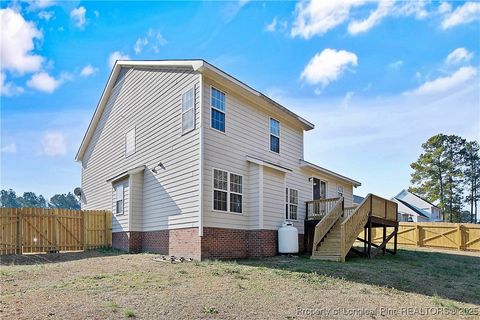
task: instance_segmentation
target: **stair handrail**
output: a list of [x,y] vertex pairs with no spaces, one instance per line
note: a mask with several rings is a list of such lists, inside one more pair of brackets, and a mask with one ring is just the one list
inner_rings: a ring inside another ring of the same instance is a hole
[[335,203],[335,204],[317,224],[315,227],[313,243],[312,250],[313,255],[319,244],[328,232],[342,215],[343,213],[344,202],[344,198],[340,197]]
[[341,255],[342,261],[345,261],[345,257],[356,239],[358,235],[364,227],[366,223],[371,212],[372,200],[372,194],[368,194],[357,208],[342,222],[341,227]]

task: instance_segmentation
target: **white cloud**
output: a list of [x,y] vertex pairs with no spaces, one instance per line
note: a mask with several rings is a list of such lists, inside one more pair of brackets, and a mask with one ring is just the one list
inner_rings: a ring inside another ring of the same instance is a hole
[[349,24],[348,28],[348,32],[352,35],[354,35],[365,32],[369,30],[380,22],[384,17],[388,15],[395,4],[392,0],[382,0],[378,5],[377,9],[370,14],[366,19],[359,21],[353,21]]
[[6,79],[6,74],[4,73],[0,73],[0,96],[4,96],[9,97],[14,96],[20,94],[24,92],[24,88],[22,87],[17,86],[12,82],[7,82]]
[[52,0],[23,0],[21,1],[26,2],[29,4],[28,9],[30,11],[40,10],[43,9],[56,5],[56,1]]
[[159,47],[167,44],[167,41],[159,30],[157,30],[150,28],[148,31],[147,36],[150,40],[148,41],[151,43],[151,47],[154,52],[157,53],[159,52]]
[[98,10],[94,10],[94,14],[96,18],[99,18],[100,14]]
[[438,8],[438,12],[442,14],[450,12],[452,9],[452,8],[451,4],[445,1],[441,3]]
[[38,30],[32,22],[26,22],[22,15],[9,8],[0,10],[1,32],[0,30],[1,38],[0,44],[1,52],[1,69],[4,69],[22,74],[26,72],[34,72],[39,70],[45,58],[33,53],[34,47],[34,39],[40,39],[43,37],[42,32]]
[[353,97],[355,93],[352,91],[348,91],[350,92],[347,92],[342,101],[342,104],[341,104],[343,108],[347,108],[349,106],[350,102]]
[[473,53],[468,51],[464,48],[457,48],[449,54],[445,60],[445,63],[450,65],[453,64],[457,64],[463,62],[469,62],[473,56]]
[[403,62],[402,60],[398,60],[398,61],[393,62],[389,64],[389,68],[394,70],[398,70],[403,66]]
[[2,153],[13,154],[17,152],[16,145],[13,143],[9,143],[11,144],[5,145],[0,149],[1,154]]
[[111,69],[115,65],[116,60],[130,60],[130,58],[127,54],[123,54],[123,53],[119,51],[115,51],[109,55],[108,62],[108,63]]
[[138,54],[142,52],[144,45],[145,47],[148,43],[148,39],[146,38],[138,38],[135,44],[134,49],[135,53]]
[[50,21],[54,16],[54,12],[52,11],[42,11],[38,13],[38,17],[46,21]]
[[454,11],[444,17],[444,19],[441,24],[441,28],[445,30],[458,25],[466,24],[480,19],[480,2],[468,2],[461,6],[457,7]]
[[41,73],[34,74],[31,78],[31,79],[27,81],[27,86],[28,86],[36,90],[48,93],[51,93],[57,89],[62,83],[62,79],[56,79],[50,76],[48,73],[44,72],[39,72]]
[[156,53],[160,52],[159,51],[159,47],[164,46],[167,42],[167,41],[159,30],[157,30],[150,28],[147,33],[144,37],[139,37],[136,41],[133,49],[136,54],[139,54],[146,48]]
[[271,23],[267,24],[264,29],[265,31],[270,32],[274,32],[276,31],[277,23],[277,19],[278,18],[274,17]]
[[333,49],[328,48],[316,54],[309,62],[304,69],[300,77],[308,83],[313,85],[320,84],[322,88],[326,86],[331,82],[338,79],[343,73],[349,65],[353,66],[357,66],[358,62],[357,56],[353,53],[343,50],[338,51]]
[[342,23],[348,19],[351,7],[363,5],[365,1],[361,0],[349,0],[327,1],[313,1],[301,1],[296,6],[295,13],[296,17],[291,30],[291,36],[294,37],[299,36],[308,39],[316,35],[322,35],[331,29]]
[[77,27],[82,28],[84,28],[86,21],[85,14],[86,16],[86,11],[85,7],[81,6],[82,7],[72,9],[70,13],[70,18],[73,20]]
[[91,64],[87,65],[81,70],[80,75],[86,77],[93,75],[95,75],[97,71],[98,73],[98,68],[94,68]]
[[67,142],[66,138],[64,134],[60,132],[48,132],[44,134],[41,142],[42,148],[42,153],[48,156],[64,156],[67,152]]
[[449,76],[441,77],[434,80],[428,81],[424,83],[414,90],[405,92],[404,95],[415,95],[419,96],[428,95],[433,95],[438,94],[447,93],[453,90],[461,87],[469,81],[475,78],[478,72],[475,67],[467,66],[469,67],[462,67]]

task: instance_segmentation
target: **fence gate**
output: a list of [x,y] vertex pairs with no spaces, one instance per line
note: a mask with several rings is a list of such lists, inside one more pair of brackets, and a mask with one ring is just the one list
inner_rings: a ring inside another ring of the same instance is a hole
[[111,213],[107,211],[84,210],[45,209],[39,208],[0,208],[0,254],[12,254],[65,251],[75,251],[106,246],[111,246]]

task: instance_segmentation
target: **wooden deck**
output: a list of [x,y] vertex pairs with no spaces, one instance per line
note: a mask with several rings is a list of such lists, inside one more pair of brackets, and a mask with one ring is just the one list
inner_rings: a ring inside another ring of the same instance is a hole
[[[307,215],[305,221],[305,245],[308,250],[312,250],[312,258],[325,260],[344,261],[347,254],[351,251],[363,256],[372,257],[380,253],[396,253],[396,248],[398,227],[397,214],[398,209],[396,203],[375,195],[369,194],[359,206],[354,208],[345,208],[344,198],[323,199],[306,202]],[[372,232],[373,228],[382,228],[382,242],[379,246],[372,241]],[[352,247],[356,240],[364,243],[364,251],[359,250]],[[386,245],[390,240],[394,240],[394,250],[387,250]],[[365,238],[358,237],[362,230]],[[392,230],[387,234],[388,226]]]

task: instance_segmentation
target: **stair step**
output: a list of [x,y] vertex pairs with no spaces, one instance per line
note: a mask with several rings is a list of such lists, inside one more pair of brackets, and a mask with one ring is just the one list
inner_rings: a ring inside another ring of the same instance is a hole
[[332,255],[320,256],[312,255],[311,259],[321,260],[336,261],[341,261],[341,257],[338,255]]

